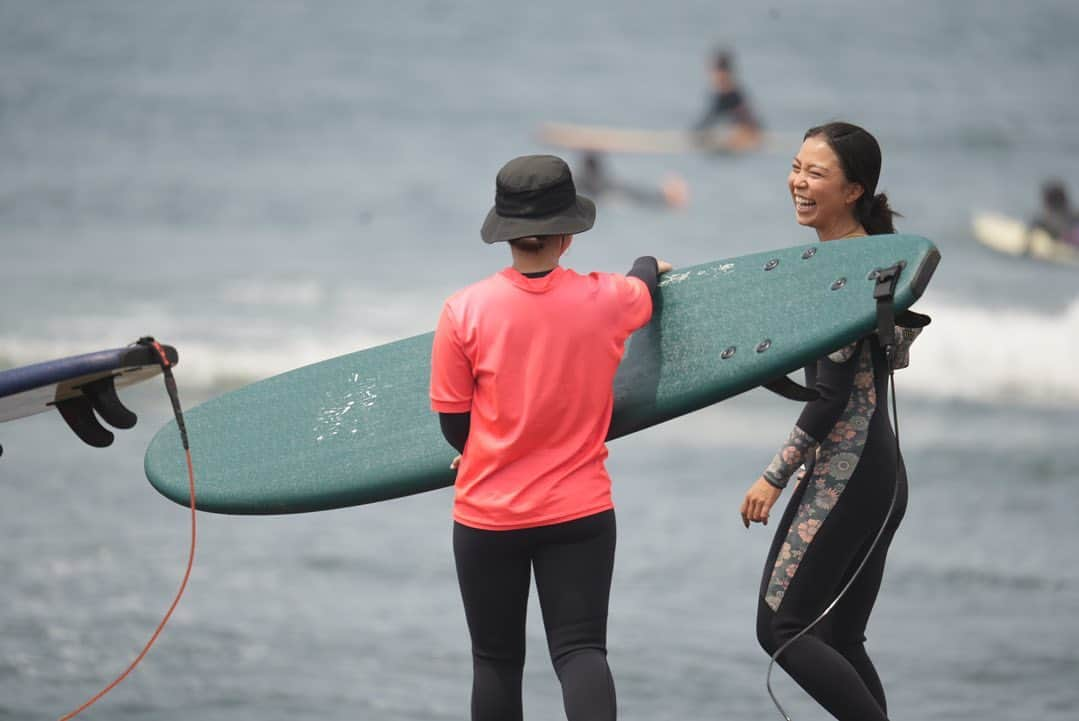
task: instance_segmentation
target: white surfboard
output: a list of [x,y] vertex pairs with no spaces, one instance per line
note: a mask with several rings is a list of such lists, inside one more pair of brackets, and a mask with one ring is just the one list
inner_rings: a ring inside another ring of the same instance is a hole
[[975,214],[972,220],[972,229],[975,239],[984,245],[1002,253],[1015,256],[1027,256],[1037,259],[1055,263],[1079,265],[1079,249],[1055,240],[1044,229],[1030,230],[1028,225],[1023,221],[999,214],[984,212]]

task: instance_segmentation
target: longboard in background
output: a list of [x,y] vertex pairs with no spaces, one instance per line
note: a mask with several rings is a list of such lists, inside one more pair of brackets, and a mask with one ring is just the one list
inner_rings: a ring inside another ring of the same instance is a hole
[[581,152],[594,152],[656,154],[708,153],[727,154],[749,153],[764,150],[797,152],[802,137],[793,133],[763,132],[760,144],[748,147],[739,147],[729,129],[722,126],[702,131],[684,130],[659,130],[548,122],[540,125],[536,132],[537,139],[544,144]]
[[[71,428],[82,440],[95,447],[105,447],[112,443],[114,435],[99,423],[98,416],[114,427],[127,429],[134,426],[138,418],[119,401],[116,389],[149,379],[161,371],[154,348],[143,344],[133,344],[127,347],[104,350],[0,371],[0,423],[32,415],[56,408]],[[162,346],[171,364],[179,362],[177,352],[172,346]]]
[[[887,235],[787,248],[677,269],[661,277],[651,322],[631,337],[615,381],[615,406],[609,438],[620,437],[704,407],[776,379],[870,332],[876,325],[875,270],[904,262],[895,293],[896,312],[907,309],[922,294],[940,258],[931,241],[911,235]],[[380,501],[452,485],[455,475],[447,467],[456,453],[442,437],[437,416],[431,412],[428,397],[432,335],[428,333],[327,360],[260,381],[207,402],[187,412],[186,421],[196,473],[197,506],[202,510],[235,514],[271,514],[313,511]],[[190,503],[185,459],[174,420],[159,431],[145,453],[145,472],[152,486],[182,506]]]
[[1026,223],[1017,219],[994,213],[976,213],[972,219],[972,231],[976,240],[986,246],[1004,254],[1015,256],[1027,256],[1036,259],[1054,263],[1070,265],[1079,265],[1079,249],[1054,239],[1042,229],[1030,230]]

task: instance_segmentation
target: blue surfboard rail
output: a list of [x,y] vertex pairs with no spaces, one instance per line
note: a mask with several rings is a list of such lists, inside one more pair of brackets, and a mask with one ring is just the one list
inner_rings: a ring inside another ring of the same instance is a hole
[[[134,384],[149,378],[161,371],[160,360],[155,349],[148,344],[154,339],[147,337],[129,346],[98,351],[0,371],[0,423],[56,409],[70,428],[82,440],[93,447],[105,447],[113,443],[114,435],[100,423],[99,418],[116,428],[132,428],[138,417],[124,406],[117,395],[115,388]],[[163,344],[161,348],[170,365],[178,363],[178,354],[175,348]]]
[[[77,379],[86,376],[94,376],[124,369],[156,365],[157,359],[152,349],[145,346],[129,346],[103,350],[0,371],[0,399],[30,390]],[[176,350],[169,346],[164,346],[171,363],[175,363],[179,360]]]

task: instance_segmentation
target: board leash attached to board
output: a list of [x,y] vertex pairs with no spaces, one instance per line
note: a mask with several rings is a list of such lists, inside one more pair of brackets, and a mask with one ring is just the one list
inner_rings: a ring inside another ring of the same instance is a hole
[[161,367],[167,392],[172,406],[187,464],[189,481],[191,524],[191,541],[186,569],[180,586],[168,610],[139,654],[120,675],[100,691],[77,708],[61,717],[58,721],[68,721],[90,707],[121,683],[144,658],[159,636],[172,615],[184,593],[192,571],[195,553],[197,531],[195,485],[195,478],[187,434],[176,384],[171,368],[173,364],[165,348],[152,337],[147,336],[139,339],[136,344],[146,346],[152,350]]
[[[112,429],[131,429],[137,424],[138,416],[124,405],[116,390],[148,379],[161,370],[158,351],[149,345],[136,342],[123,347],[101,350],[4,370],[0,370],[0,423],[55,410],[78,438],[92,447],[103,448],[110,446],[116,440]],[[175,347],[158,344],[170,366],[175,366],[179,359]]]
[[[785,721],[792,721],[791,717],[780,703],[771,687],[771,674],[779,656],[793,643],[807,634],[830,613],[857,579],[886,531],[893,514],[898,497],[899,475],[902,469],[902,460],[900,452],[899,429],[894,377],[897,344],[895,334],[896,324],[894,297],[900,274],[907,264],[901,261],[896,265],[876,271],[873,296],[876,301],[876,332],[888,366],[896,457],[896,480],[890,502],[881,525],[862,559],[850,578],[826,607],[813,621],[784,643],[771,655],[766,674],[766,688],[773,703]],[[918,316],[928,323],[928,317]]]

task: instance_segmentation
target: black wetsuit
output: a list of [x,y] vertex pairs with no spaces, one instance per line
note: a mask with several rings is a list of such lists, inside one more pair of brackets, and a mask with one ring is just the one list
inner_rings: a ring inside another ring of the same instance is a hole
[[755,128],[760,128],[760,122],[753,112],[740,89],[734,89],[716,93],[712,96],[710,105],[703,116],[693,128],[698,131],[705,130],[728,117],[734,122],[739,125]]
[[[821,398],[806,404],[790,440],[764,475],[776,485],[783,485],[797,463],[805,461],[806,471],[791,497],[775,535],[765,568],[759,598],[757,633],[761,646],[771,655],[824,611],[852,576],[887,517],[887,528],[857,579],[827,617],[814,630],[795,641],[776,660],[818,702],[839,720],[878,721],[887,718],[884,688],[865,650],[865,629],[881,584],[888,547],[906,509],[907,481],[887,412],[888,366],[876,336],[870,336],[806,368],[806,384],[817,389]],[[896,501],[890,516],[886,515],[894,493]]]
[[[606,658],[607,617],[616,543],[616,521],[613,509],[564,523],[505,531],[481,530],[454,522],[453,543],[457,574],[471,638],[474,670],[471,717],[474,721],[520,721],[523,717],[521,690],[525,653],[524,614],[534,572],[551,659],[563,691],[564,705],[568,721],[613,721],[616,717],[615,689]],[[439,414],[443,435],[452,446],[462,453],[469,434],[470,413]],[[639,257],[629,274],[642,279],[653,296],[657,286],[658,266],[654,257]],[[541,278],[547,271],[527,275]]]
[[576,186],[579,192],[596,201],[608,198],[623,198],[636,204],[650,206],[667,206],[668,200],[662,189],[640,186],[614,179],[608,172],[603,161],[597,153],[585,157],[584,161],[574,174]]
[[1055,240],[1079,247],[1079,214],[1066,209],[1044,210],[1028,224],[1031,229],[1041,229],[1046,232]]

